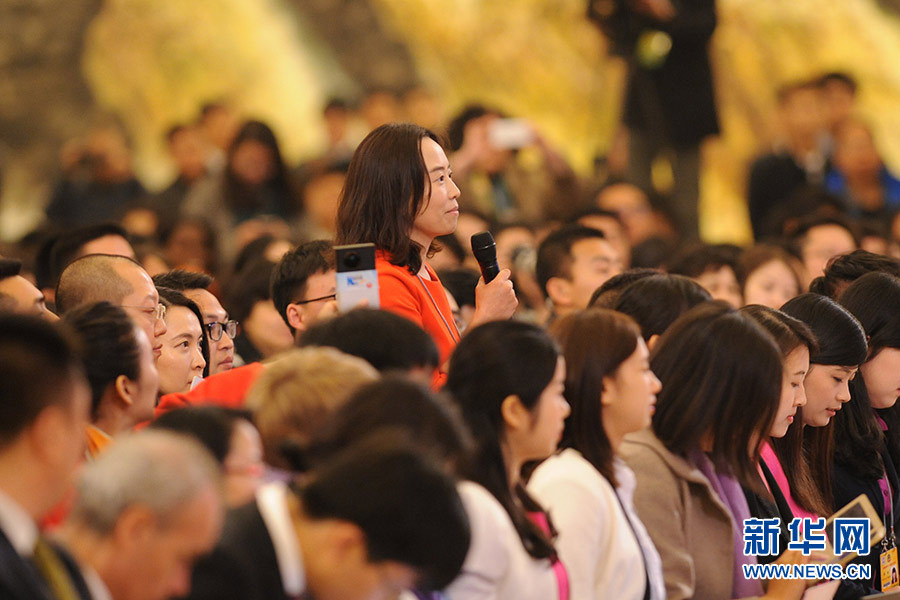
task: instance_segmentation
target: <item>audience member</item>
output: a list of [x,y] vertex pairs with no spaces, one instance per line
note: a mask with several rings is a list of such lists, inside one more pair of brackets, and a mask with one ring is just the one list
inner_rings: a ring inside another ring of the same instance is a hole
[[158,359],[161,353],[162,342],[161,338],[166,332],[166,307],[161,303],[159,294],[150,277],[135,260],[125,257],[99,254],[86,256],[76,260],[62,271],[56,291],[56,306],[60,315],[79,305],[105,301],[124,309],[144,331],[153,346],[154,356]]
[[773,151],[756,159],[749,168],[748,187],[748,202],[752,227],[756,239],[782,233],[765,228],[769,213],[789,199],[792,194],[806,184],[822,184],[826,170],[828,157],[825,141],[826,127],[826,117],[819,82],[812,80],[806,80],[785,85],[777,92],[778,130],[783,137]]
[[174,268],[211,273],[216,273],[218,269],[218,244],[216,240],[216,234],[208,222],[202,217],[191,218],[179,217],[169,228],[162,231],[160,237],[164,257],[167,263]]
[[165,288],[160,288],[160,298],[166,305],[165,315],[167,330],[160,338],[161,352],[157,362],[159,374],[159,391],[160,395],[187,391],[207,374],[209,352],[203,327],[203,318],[197,305],[179,292]]
[[620,273],[622,269],[620,257],[601,231],[577,225],[569,225],[549,234],[538,247],[536,267],[537,280],[547,298],[552,304],[552,319],[586,308],[594,291],[610,278]]
[[[550,146],[530,124],[523,120],[510,120],[502,118],[499,112],[482,106],[471,105],[464,108],[447,126],[456,179],[462,191],[461,206],[478,210],[500,222],[518,221],[539,222],[549,218],[561,218],[560,211],[565,211],[576,191],[575,174],[560,153]],[[517,159],[520,151],[531,147],[539,152],[538,167],[528,167]]]
[[256,491],[262,483],[265,471],[261,438],[251,419],[250,413],[242,411],[211,406],[199,406],[173,410],[162,415],[149,425],[149,429],[175,432],[193,438],[205,447],[216,460],[222,471],[222,489],[225,506],[233,508],[244,505],[253,499]]
[[840,217],[823,215],[813,215],[800,223],[798,227],[793,233],[791,239],[803,266],[803,273],[801,289],[807,289],[814,278],[822,276],[828,263],[836,256],[852,252],[858,248],[858,242],[854,233],[846,220]]
[[621,273],[610,278],[594,291],[588,305],[589,307],[608,308],[615,306],[622,291],[635,282],[650,276],[660,274],[659,270],[646,268],[633,268],[625,270]]
[[833,156],[833,169],[826,175],[825,186],[829,191],[842,199],[848,215],[854,218],[866,218],[882,220],[888,220],[900,210],[900,181],[886,168],[876,147],[872,132],[868,125],[859,119],[848,117],[836,126],[833,132],[834,145]]
[[209,365],[208,374],[215,374],[229,370],[233,367],[235,350],[234,339],[237,334],[238,322],[229,318],[227,311],[223,308],[219,300],[210,290],[213,280],[209,275],[183,270],[173,270],[152,278],[158,288],[163,287],[183,293],[185,297],[194,302],[200,310],[209,349]]
[[245,406],[252,411],[261,436],[267,464],[283,469],[291,469],[290,457],[305,450],[312,436],[324,426],[330,416],[358,388],[377,379],[379,373],[362,359],[345,354],[333,348],[305,348],[284,353],[267,366],[249,390]]
[[581,225],[602,231],[605,237],[616,250],[622,263],[622,268],[627,269],[631,263],[631,244],[621,217],[615,212],[595,207],[590,207],[579,212],[573,217],[573,221]]
[[686,277],[678,275],[655,274],[648,277],[642,278],[622,290],[617,299],[610,308],[627,315],[634,319],[640,328],[642,337],[649,347],[653,348],[662,334],[683,314],[695,306],[711,299],[710,294],[696,282]]
[[170,128],[166,134],[167,149],[175,167],[176,177],[166,188],[152,199],[151,205],[161,221],[163,229],[168,229],[172,223],[165,223],[178,215],[186,198],[196,185],[208,175],[208,158],[210,150],[202,132],[198,126],[190,124],[179,124]]
[[[854,281],[840,297],[840,303],[859,320],[868,338],[868,355],[850,385],[851,401],[839,412],[832,417],[835,425],[835,450],[832,482],[834,497],[833,511],[839,509],[861,494],[865,493],[878,515],[889,515],[888,529],[900,522],[900,495],[892,492],[900,488],[897,467],[900,463],[900,422],[894,409],[900,387],[900,316],[896,309],[900,300],[900,280],[884,273],[869,273]],[[879,590],[888,582],[882,581],[878,552],[873,552],[863,560],[871,565],[873,577],[869,587]]]
[[669,233],[666,226],[662,221],[661,216],[651,202],[647,192],[633,184],[623,181],[613,181],[602,187],[595,200],[596,206],[602,210],[608,211],[617,215],[623,224],[629,241],[632,248],[647,240],[661,236],[665,237]]
[[233,597],[250,600],[295,598],[307,593],[321,599],[361,600],[396,597],[401,591],[415,587],[428,591],[444,588],[459,572],[469,544],[469,524],[452,480],[417,450],[376,432],[317,467],[314,476],[290,488],[277,483],[260,488],[255,501],[228,514],[223,534],[212,554],[198,563],[192,577],[191,600]]
[[79,480],[79,496],[61,536],[80,563],[93,599],[112,598],[119,600],[163,600],[187,594],[190,589],[190,574],[193,563],[212,548],[219,536],[223,517],[218,469],[208,452],[194,441],[172,432],[142,432],[117,443],[84,469]]
[[870,272],[881,272],[900,278],[900,259],[879,255],[863,250],[855,250],[849,253],[835,256],[828,262],[823,275],[816,278],[810,283],[810,291],[827,296],[836,300],[851,283],[860,277]]
[[636,324],[626,316],[604,309],[591,309],[572,314],[553,323],[552,332],[562,345],[566,368],[565,397],[573,410],[563,432],[560,452],[539,465],[528,482],[528,491],[552,514],[558,534],[556,545],[570,575],[573,597],[588,600],[604,598],[661,599],[666,597],[660,558],[646,530],[635,513],[632,500],[635,486],[634,475],[617,454],[625,435],[648,427],[661,384],[649,367],[649,353]]
[[10,312],[37,316],[53,322],[59,318],[47,308],[44,294],[27,279],[20,275],[22,263],[17,260],[0,257],[0,312]]
[[72,560],[40,535],[38,524],[63,498],[75,480],[76,468],[84,455],[84,431],[90,411],[90,392],[72,341],[63,331],[37,317],[0,313],[0,543],[0,596],[14,600],[52,600],[58,598],[89,598],[88,594]]
[[798,261],[784,250],[776,246],[758,245],[747,249],[741,254],[736,266],[736,274],[743,298],[743,305],[759,304],[774,309],[778,309],[789,300],[799,294],[801,290],[798,272]]
[[[740,484],[753,486],[757,476],[758,442],[770,429],[777,412],[782,378],[781,358],[773,340],[759,325],[722,302],[700,304],[683,315],[662,336],[651,357],[650,367],[663,383],[650,428],[628,436],[622,447],[622,454],[637,477],[634,504],[662,559],[667,598],[742,598],[762,595],[762,582],[743,578],[742,565],[755,563],[755,557],[744,555],[741,523],[750,515]],[[801,580],[776,580],[770,580],[764,598],[800,598],[807,584]],[[785,552],[778,561],[795,564],[808,560],[796,552]]]
[[[393,124],[380,127],[368,135],[353,154],[338,214],[337,244],[375,243],[381,308],[395,312],[423,327],[434,339],[440,351],[443,366],[460,339],[443,287],[435,272],[425,262],[427,257],[437,251],[433,241],[438,236],[453,233],[457,225],[459,191],[452,179],[450,165],[436,134],[412,124]],[[492,282],[478,285],[473,325],[512,316],[517,304],[508,270],[503,270]]]
[[743,305],[743,301],[736,274],[738,258],[740,254],[740,248],[726,244],[716,245],[699,245],[688,248],[672,259],[667,268],[669,273],[686,276],[697,282],[709,292],[713,299],[725,301],[734,308],[738,308]]
[[247,265],[229,281],[225,294],[225,305],[231,317],[242,324],[235,342],[235,364],[241,365],[267,358],[291,347],[293,343],[293,336],[273,303],[272,291],[270,285],[275,267],[274,263],[264,259]]
[[[759,474],[755,486],[743,485],[750,516],[759,519],[779,518],[780,539],[779,548],[786,549],[791,539],[788,525],[795,516],[790,508],[793,501],[793,494],[789,486],[781,484],[786,478],[785,471],[771,445],[786,435],[790,426],[802,417],[802,410],[807,402],[804,383],[810,367],[810,355],[818,351],[818,347],[814,335],[804,323],[775,309],[760,305],[749,305],[740,309],[741,313],[750,317],[769,333],[778,346],[781,354],[783,370],[781,390],[778,408],[769,430],[765,432],[760,443]],[[757,558],[758,562],[769,562],[777,556]]]
[[818,80],[824,103],[826,118],[829,130],[833,132],[837,126],[853,114],[857,93],[857,81],[848,73],[836,71],[827,73]]
[[[439,270],[438,274],[446,291],[452,297],[451,307],[453,310],[453,314],[457,329],[463,334],[468,327],[474,317],[476,297],[475,291],[480,277],[478,272],[469,268],[462,267],[454,269]],[[452,306],[455,302],[456,307]]]
[[270,285],[273,304],[295,338],[304,331],[323,314],[334,314],[337,308],[335,299],[336,271],[334,250],[331,242],[323,240],[314,240],[300,245],[282,256],[272,272]]
[[569,407],[564,398],[565,364],[556,346],[546,333],[536,326],[517,322],[497,321],[474,328],[464,337],[452,356],[446,388],[458,405],[474,439],[474,452],[460,472],[467,480],[458,487],[472,525],[473,538],[461,575],[446,591],[451,600],[490,597],[516,599],[566,600],[569,596],[568,576],[552,542],[552,526],[542,508],[526,491],[519,475],[526,462],[545,459],[554,452],[562,434],[564,418],[569,414]]
[[67,312],[63,320],[79,336],[85,349],[84,366],[91,389],[91,422],[85,430],[88,455],[95,458],[120,434],[129,432],[135,425],[152,419],[158,391],[159,377],[151,346],[145,332],[133,322],[125,310],[105,302],[81,305]]
[[785,437],[773,441],[773,447],[784,470],[784,481],[779,481],[779,487],[791,489],[790,508],[795,517],[816,517],[831,514],[834,504],[832,487],[833,435],[833,418],[851,398],[849,386],[867,355],[867,342],[864,330],[857,320],[845,309],[829,298],[818,294],[806,293],[792,299],[781,308],[784,313],[802,321],[811,329],[817,340],[819,349],[810,356],[810,369],[804,381],[807,404],[798,414]]
[[91,225],[119,217],[147,193],[132,171],[131,152],[123,131],[115,125],[103,125],[92,130],[85,140],[77,140],[67,145],[62,152],[62,167],[63,177],[56,185],[46,211],[47,219],[56,226],[64,228]]

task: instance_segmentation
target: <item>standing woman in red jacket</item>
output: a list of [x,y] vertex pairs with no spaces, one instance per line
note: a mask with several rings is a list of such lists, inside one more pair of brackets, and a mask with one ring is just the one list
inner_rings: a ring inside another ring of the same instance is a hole
[[[425,262],[439,250],[433,239],[455,232],[459,213],[459,189],[453,181],[450,165],[439,138],[435,133],[414,124],[396,123],[379,126],[363,140],[352,157],[338,211],[336,243],[340,244],[375,243],[381,309],[390,310],[419,324],[432,336],[441,353],[441,373],[434,382],[439,385],[443,382],[447,360],[460,338],[445,292],[436,274]],[[509,270],[505,269],[489,284],[480,281],[476,290],[476,311],[470,327],[489,321],[510,318],[517,305]]]

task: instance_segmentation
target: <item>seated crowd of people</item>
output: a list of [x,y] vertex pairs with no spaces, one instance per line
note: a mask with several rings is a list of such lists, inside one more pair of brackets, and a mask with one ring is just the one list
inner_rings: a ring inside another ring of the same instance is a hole
[[[449,143],[431,129],[409,123],[379,123],[356,146],[337,124],[329,153],[289,174],[270,128],[255,120],[238,127],[224,106],[209,106],[198,123],[171,130],[172,152],[190,154],[165,198],[125,197],[130,180],[114,153],[73,157],[71,169],[119,170],[117,183],[73,176],[61,184],[47,212],[51,226],[27,237],[0,256],[0,595],[4,598],[136,600],[236,598],[527,600],[734,598],[800,599],[813,580],[748,578],[746,566],[805,564],[818,558],[790,547],[792,519],[827,517],[863,493],[883,520],[891,548],[900,505],[900,265],[895,238],[860,219],[892,210],[859,191],[850,170],[840,180],[857,204],[830,201],[826,191],[805,190],[802,207],[783,196],[751,214],[761,243],[749,246],[679,243],[662,207],[630,183],[612,178],[598,190],[578,179],[557,153],[532,131],[542,166],[535,179],[517,175],[519,146],[498,148],[490,129],[501,113],[475,106],[448,125]],[[338,310],[335,245],[373,243],[380,305]],[[870,566],[870,577],[836,582],[835,598],[856,598],[892,587],[875,546],[855,562]],[[758,556],[745,550],[743,522],[749,519],[779,519],[778,551]],[[499,274],[485,281],[468,244],[479,230],[494,234]],[[853,124],[843,121],[833,136],[835,167],[847,166]],[[828,86],[819,80],[785,90],[785,106],[811,90],[820,101]],[[336,121],[348,107],[334,102],[325,113]],[[293,196],[293,178],[303,181],[299,204]]]

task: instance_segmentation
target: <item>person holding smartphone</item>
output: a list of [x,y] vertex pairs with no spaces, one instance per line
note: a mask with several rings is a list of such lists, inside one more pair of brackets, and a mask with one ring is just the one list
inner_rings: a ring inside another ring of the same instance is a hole
[[[440,139],[435,133],[414,124],[395,123],[381,126],[371,132],[361,143],[351,159],[338,210],[336,244],[342,245],[372,242],[375,246],[381,308],[400,314],[421,326],[431,335],[439,349],[442,366],[433,383],[438,388],[446,377],[446,363],[460,338],[444,289],[434,270],[425,261],[440,249],[434,242],[435,238],[455,232],[459,213],[459,189],[453,181],[451,168]],[[489,321],[506,319],[512,316],[518,303],[507,268],[488,284],[480,280],[476,289],[476,309],[470,328]]]

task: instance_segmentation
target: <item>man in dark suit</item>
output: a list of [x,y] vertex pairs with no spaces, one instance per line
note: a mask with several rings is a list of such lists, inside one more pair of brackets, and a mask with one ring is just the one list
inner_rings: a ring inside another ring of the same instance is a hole
[[116,442],[83,470],[78,485],[79,494],[63,533],[63,539],[81,564],[94,599],[114,598],[118,600],[163,600],[188,593],[194,560],[211,550],[219,537],[223,514],[219,468],[206,449],[182,435],[161,431],[145,431]]
[[211,556],[198,562],[193,574],[191,600],[238,598],[245,600],[271,600],[314,597],[318,600],[367,600],[371,598],[393,598],[406,589],[434,590],[443,588],[459,573],[469,545],[468,521],[452,480],[420,453],[398,442],[394,435],[380,431],[345,450],[316,470],[302,486],[269,485],[262,488],[255,501],[228,514],[222,537]]
[[73,483],[76,467],[84,454],[84,428],[89,420],[90,392],[73,345],[60,329],[37,317],[18,315],[0,315],[0,598],[7,600],[74,600],[88,597],[84,583],[76,572],[71,559],[40,536],[38,522],[60,502]]

